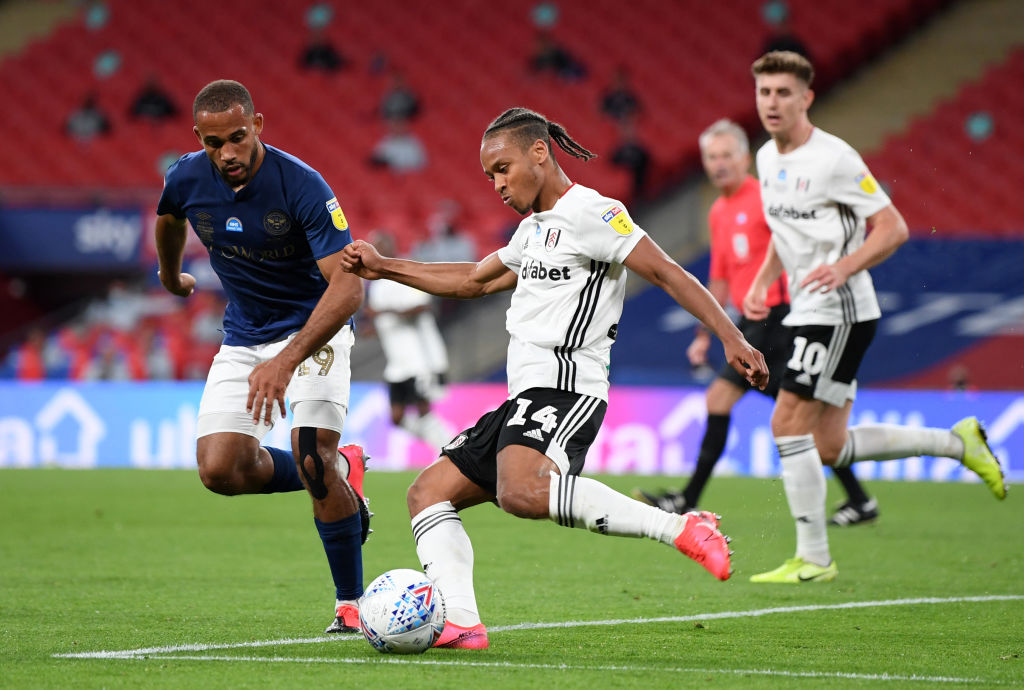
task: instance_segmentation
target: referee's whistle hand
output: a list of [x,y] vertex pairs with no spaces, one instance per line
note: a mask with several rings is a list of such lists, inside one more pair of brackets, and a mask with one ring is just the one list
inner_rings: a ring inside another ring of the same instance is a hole
[[745,297],[742,304],[743,312],[744,316],[753,321],[762,321],[768,317],[770,310],[766,305],[767,293],[767,289],[760,289],[753,285]]

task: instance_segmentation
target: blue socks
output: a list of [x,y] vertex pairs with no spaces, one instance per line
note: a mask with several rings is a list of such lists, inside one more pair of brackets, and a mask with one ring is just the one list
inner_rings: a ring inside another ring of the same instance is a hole
[[265,447],[272,457],[274,465],[274,473],[272,479],[262,488],[261,493],[269,493],[301,491],[305,489],[299,476],[297,466],[291,452],[275,448]]
[[363,580],[361,546],[362,527],[360,514],[357,510],[355,514],[334,522],[322,522],[314,517],[315,523],[323,544],[336,589],[336,600],[356,600],[363,594]]
[[[363,580],[361,546],[362,542],[362,523],[359,511],[352,515],[334,522],[322,522],[314,517],[315,523],[323,544],[336,589],[336,598],[340,600],[356,600],[363,594]],[[275,448],[266,447],[274,461],[274,473],[272,479],[262,488],[262,493],[303,491],[304,487],[291,452]]]

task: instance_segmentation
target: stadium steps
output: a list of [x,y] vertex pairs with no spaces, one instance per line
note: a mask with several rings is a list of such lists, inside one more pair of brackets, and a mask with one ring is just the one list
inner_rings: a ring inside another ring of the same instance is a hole
[[879,149],[888,135],[905,130],[914,118],[926,115],[942,100],[952,98],[963,84],[979,79],[989,67],[1006,59],[1014,47],[1024,44],[1021,29],[1024,24],[1024,3],[1019,0],[971,0],[957,3],[938,13],[907,40],[888,51],[884,59],[871,64],[832,92],[829,99],[812,107],[812,120],[824,129],[836,133],[863,154]]
[[59,23],[73,19],[79,10],[79,4],[71,0],[52,0],[48,2],[41,2],[37,0],[8,0],[0,3],[0,60],[20,50],[31,41],[51,33]]

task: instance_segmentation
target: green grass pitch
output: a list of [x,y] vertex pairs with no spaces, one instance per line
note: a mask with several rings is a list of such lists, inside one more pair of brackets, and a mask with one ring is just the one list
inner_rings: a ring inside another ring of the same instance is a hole
[[[878,524],[831,532],[832,551],[841,573],[834,583],[793,586],[750,585],[748,576],[776,566],[793,553],[794,531],[779,481],[716,477],[707,489],[704,506],[724,514],[723,529],[733,540],[735,576],[723,584],[674,551],[652,541],[605,537],[544,522],[520,521],[487,504],[462,513],[475,546],[477,599],[492,642],[487,651],[432,650],[415,657],[381,656],[360,638],[318,639],[332,616],[333,590],[305,494],[221,498],[204,490],[194,472],[113,470],[2,470],[0,479],[0,687],[217,688],[498,688],[873,687],[1004,687],[1024,684],[1024,505],[1015,494],[997,503],[982,485],[873,482],[868,488],[880,499],[881,517]],[[403,498],[412,474],[370,472],[366,481],[376,531],[364,549],[366,582],[390,567],[418,567]],[[617,490],[679,483],[661,478],[602,477]],[[107,658],[60,656],[110,651]]]

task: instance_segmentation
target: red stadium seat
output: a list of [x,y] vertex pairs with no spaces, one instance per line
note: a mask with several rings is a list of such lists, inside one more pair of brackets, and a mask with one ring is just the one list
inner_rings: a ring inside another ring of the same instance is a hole
[[[1019,154],[1024,145],[1020,124],[1024,119],[1024,98],[1018,86],[1024,79],[1024,49],[1017,49],[1004,62],[991,68],[977,81],[963,87],[955,97],[938,105],[930,114],[912,121],[907,132],[888,139],[880,152],[868,158],[869,166],[881,173],[881,178],[894,173],[915,175],[928,183],[918,187],[897,185],[894,200],[904,213],[913,232],[928,234],[934,229],[946,233],[973,233],[983,235],[1024,235],[1024,198],[1019,192],[1019,180],[1024,178],[1024,161]],[[976,112],[985,112],[992,118],[993,132],[989,138],[978,140],[971,139],[966,129],[967,119]]]
[[[629,183],[624,173],[607,164],[618,132],[598,114],[599,97],[619,62],[626,62],[645,106],[637,125],[653,150],[652,186],[659,188],[691,172],[698,161],[696,135],[713,120],[727,116],[752,125],[749,66],[766,37],[757,2],[711,3],[701,0],[634,0],[630,6],[630,30],[622,29],[621,4],[613,0],[559,0],[560,20],[553,33],[587,64],[589,78],[572,84],[527,72],[534,31],[527,22],[513,23],[483,2],[456,0],[438,7],[409,0],[344,4],[329,30],[350,63],[348,69],[331,75],[301,73],[296,64],[307,33],[303,23],[309,0],[254,0],[246,5],[245,25],[230,5],[199,0],[159,3],[107,0],[111,20],[102,30],[90,31],[77,18],[0,64],[0,86],[25,108],[19,116],[0,110],[5,132],[45,131],[31,152],[43,162],[8,166],[0,175],[3,184],[137,187],[160,188],[155,162],[165,151],[193,151],[189,109],[194,92],[211,79],[226,77],[245,81],[266,118],[265,140],[302,157],[319,170],[342,198],[353,219],[401,224],[409,233],[422,232],[434,198],[453,197],[491,233],[515,224],[515,218],[498,203],[478,168],[479,136],[487,122],[512,104],[533,107],[564,123],[576,138],[603,157],[584,166],[566,162],[580,177],[629,202]],[[845,0],[788,0],[796,31],[803,35],[827,80],[849,72],[879,47],[898,39],[946,0],[864,0],[853,13]],[[369,73],[371,55],[386,53],[390,64],[402,70],[423,100],[423,113],[412,128],[423,139],[432,161],[424,174],[404,181],[367,168],[366,160],[382,130],[375,107],[389,82],[388,75]],[[115,121],[111,142],[94,147],[71,146],[57,134],[69,112],[92,90]],[[182,113],[165,128],[147,129],[128,121],[125,112],[142,80],[154,73],[177,100]],[[105,80],[93,76],[93,60],[105,50],[116,50],[122,57],[121,69]],[[236,35],[206,31],[219,26],[238,27]],[[154,26],[160,27],[160,49],[153,45]]]

